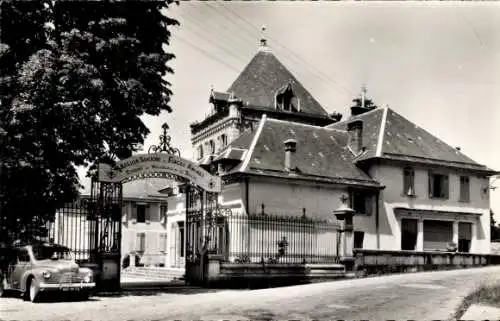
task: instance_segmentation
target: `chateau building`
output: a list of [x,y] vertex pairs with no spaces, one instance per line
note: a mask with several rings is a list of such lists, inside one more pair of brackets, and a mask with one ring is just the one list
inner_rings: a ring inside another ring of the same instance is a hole
[[[191,124],[192,142],[197,163],[222,177],[223,185],[219,203],[234,214],[247,215],[262,213],[296,216],[301,215],[316,219],[335,220],[334,210],[340,207],[342,196],[348,196],[349,205],[355,212],[353,223],[353,247],[358,248],[388,250],[446,250],[453,245],[461,252],[486,253],[490,252],[489,177],[497,173],[464,155],[459,148],[452,147],[390,108],[379,108],[367,97],[365,90],[352,101],[351,114],[344,118],[338,113],[328,113],[278,59],[262,39],[258,52],[226,91],[210,91],[211,113],[202,121]],[[162,266],[177,269],[181,276],[186,258],[185,213],[186,198],[174,184],[166,184],[164,179],[150,179],[125,184],[122,220],[122,256],[137,255],[141,264]]]
[[220,203],[237,213],[252,214],[262,212],[296,215],[305,214],[312,217],[331,218],[333,210],[340,206],[341,195],[349,195],[350,205],[356,212],[354,219],[354,246],[359,248],[389,250],[445,250],[454,245],[462,252],[488,253],[490,248],[489,231],[489,177],[496,172],[470,159],[457,148],[452,147],[389,108],[379,108],[367,97],[365,89],[355,100],[350,114],[344,121],[341,114],[327,112],[286,68],[262,39],[260,49],[226,92],[210,91],[212,113],[202,121],[191,125],[192,141],[198,163],[221,175],[224,183]]

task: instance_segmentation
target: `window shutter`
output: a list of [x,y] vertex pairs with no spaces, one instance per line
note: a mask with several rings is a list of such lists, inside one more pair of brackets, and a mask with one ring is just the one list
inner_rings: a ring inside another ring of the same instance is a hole
[[130,203],[130,208],[131,220],[136,220],[137,222],[137,205],[134,203]]
[[405,169],[403,172],[403,194],[406,194],[408,192],[409,184],[409,171]]
[[433,180],[434,178],[432,174],[433,173],[429,173],[428,176],[428,185],[429,197],[432,197],[434,195],[433,186]]
[[170,226],[170,230],[168,234],[170,239],[169,256],[170,260],[170,264],[176,266],[176,250],[175,252],[176,246],[176,223],[171,223]]
[[167,235],[165,234],[160,234],[159,239],[160,245],[159,243],[159,248],[160,252],[161,252],[165,253],[167,250]]
[[372,214],[374,205],[374,196],[370,195],[368,195],[364,198],[365,204],[365,214],[370,215]]
[[415,184],[415,180],[414,182],[415,174],[414,170],[411,170],[410,175],[410,186],[411,186],[413,190],[413,194],[414,192],[416,195]]
[[446,175],[444,176],[443,177],[443,197],[448,198],[449,198],[449,180],[447,175]]
[[466,200],[469,201],[470,201],[470,182],[469,177],[466,177],[465,192]]
[[145,234],[143,233],[139,233],[137,234],[136,245],[136,251],[140,252],[144,252],[145,250]]

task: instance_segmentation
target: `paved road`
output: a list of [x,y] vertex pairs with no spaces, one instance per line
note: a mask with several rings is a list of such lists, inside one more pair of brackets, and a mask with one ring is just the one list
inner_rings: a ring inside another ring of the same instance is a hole
[[211,291],[199,293],[195,290],[172,289],[167,293],[162,293],[139,295],[125,295],[117,297],[97,297],[85,302],[45,302],[33,304],[13,298],[0,299],[0,319],[5,320],[172,320],[202,319],[221,320],[266,320],[275,319],[326,320],[339,319],[350,320],[429,319],[447,319],[460,303],[463,297],[480,285],[485,283],[500,282],[500,266],[474,269],[410,274],[312,284],[292,287],[259,290]]

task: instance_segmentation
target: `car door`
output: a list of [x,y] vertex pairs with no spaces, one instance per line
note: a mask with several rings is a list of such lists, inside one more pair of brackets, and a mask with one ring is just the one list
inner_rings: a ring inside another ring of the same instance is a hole
[[11,275],[11,280],[12,287],[16,289],[20,289],[22,277],[26,270],[29,269],[30,263],[30,258],[27,249],[18,249],[16,258],[17,260],[14,265]]

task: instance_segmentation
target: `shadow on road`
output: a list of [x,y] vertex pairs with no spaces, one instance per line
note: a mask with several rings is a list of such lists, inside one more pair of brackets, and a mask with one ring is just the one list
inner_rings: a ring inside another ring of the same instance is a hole
[[153,296],[165,294],[169,294],[188,295],[204,293],[213,293],[222,291],[224,289],[213,289],[203,288],[189,287],[178,287],[147,289],[126,289],[119,292],[99,293],[93,296],[93,298],[106,297],[113,297],[136,296]]
[[39,302],[42,303],[51,303],[72,302],[87,302],[100,301],[100,299],[96,297],[93,296],[89,298],[84,300],[77,296],[68,295],[62,294],[50,293],[52,294],[45,294],[40,297]]

